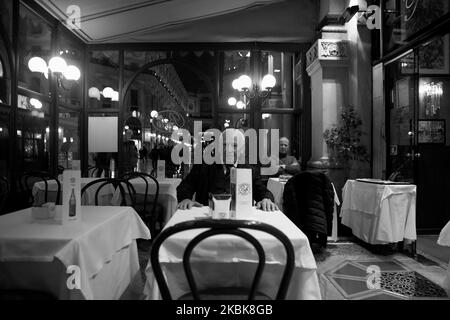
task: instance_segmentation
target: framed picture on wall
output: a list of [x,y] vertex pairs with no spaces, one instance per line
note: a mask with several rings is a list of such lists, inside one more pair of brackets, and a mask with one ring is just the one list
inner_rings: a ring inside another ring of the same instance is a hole
[[434,119],[428,120],[418,120],[418,143],[427,144],[446,144],[446,123],[444,119]]

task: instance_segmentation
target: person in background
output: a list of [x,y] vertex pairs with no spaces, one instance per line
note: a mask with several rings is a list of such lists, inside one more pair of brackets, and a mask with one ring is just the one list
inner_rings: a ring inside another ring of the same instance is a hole
[[138,160],[138,151],[134,141],[130,139],[129,143],[130,147],[129,151],[129,155],[130,161],[131,171],[136,171],[137,164]]
[[282,137],[279,141],[279,165],[278,175],[287,174],[294,175],[300,172],[301,168],[297,160],[294,156],[288,155],[289,150],[290,146],[290,142],[288,138]]
[[[185,177],[177,188],[178,209],[186,210],[190,209],[194,206],[208,206],[209,193],[217,194],[226,193],[230,193],[230,170],[233,165],[217,163],[213,164],[203,164],[195,164],[189,174]],[[224,156],[227,149],[232,156],[234,150],[234,167],[252,169],[253,189],[253,199],[257,202],[256,207],[264,211],[271,211],[278,210],[277,205],[273,202],[274,198],[272,194],[260,179],[259,168],[250,165],[238,163],[238,154],[244,150],[238,150],[238,145],[245,145],[245,138],[243,132],[236,129],[227,129],[222,133],[223,137]],[[226,137],[230,138],[230,134],[225,134],[228,130],[231,134],[231,141],[226,141]],[[241,143],[236,145],[235,136]],[[196,201],[192,200],[194,193]]]
[[156,143],[155,144],[153,148],[150,153],[150,157],[152,166],[152,169],[156,169],[157,165],[157,161],[159,157],[159,152]]

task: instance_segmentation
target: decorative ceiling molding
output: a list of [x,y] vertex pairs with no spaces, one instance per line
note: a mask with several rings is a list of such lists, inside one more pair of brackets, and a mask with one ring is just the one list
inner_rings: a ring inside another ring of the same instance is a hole
[[92,1],[88,0],[80,0],[75,3],[71,0],[36,0],[36,2],[64,24],[73,16],[68,8],[74,5],[78,6],[80,10],[79,28],[71,28],[74,33],[88,44],[111,43],[154,42],[307,42],[314,36],[314,29],[317,24],[318,8],[317,1],[311,0],[160,0],[120,0],[116,1],[104,0]]

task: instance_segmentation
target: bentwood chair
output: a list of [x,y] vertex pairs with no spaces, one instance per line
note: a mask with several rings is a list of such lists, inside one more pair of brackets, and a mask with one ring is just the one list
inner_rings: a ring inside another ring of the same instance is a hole
[[[260,222],[244,220],[217,220],[206,219],[202,220],[193,220],[180,223],[165,229],[157,236],[152,245],[150,252],[151,265],[163,300],[172,300],[171,294],[160,264],[159,257],[160,248],[166,239],[177,233],[189,230],[207,228],[208,230],[202,232],[193,238],[186,246],[183,256],[183,266],[191,293],[180,298],[180,300],[189,299],[200,300],[201,295],[208,300],[212,299],[217,300],[225,299],[236,300],[246,299],[250,300],[261,299],[268,299],[269,297],[257,291],[263,272],[265,264],[265,252],[260,242],[253,236],[243,229],[258,230],[272,235],[282,243],[286,252],[286,263],[275,299],[280,300],[285,299],[290,280],[293,274],[295,257],[292,244],[285,234],[273,226]],[[199,291],[195,280],[193,274],[190,262],[191,255],[195,247],[201,242],[207,238],[222,234],[226,234],[240,237],[248,242],[254,247],[257,252],[259,259],[250,288],[207,288]]]
[[35,203],[35,199],[32,192],[33,187],[36,182],[44,182],[44,198],[43,202],[38,204],[45,203],[49,201],[49,181],[55,181],[57,185],[55,204],[60,204],[61,200],[61,184],[59,180],[55,177],[47,172],[41,171],[35,171],[31,172],[27,172],[22,175],[19,182],[22,193],[28,206],[36,205],[39,203]]
[[109,185],[113,186],[114,190],[118,189],[120,193],[121,199],[120,206],[128,206],[135,207],[135,197],[136,193],[134,188],[127,180],[115,178],[101,178],[90,182],[84,186],[81,190],[81,198],[86,193],[89,188],[97,188],[95,192],[94,199],[94,206],[100,206],[99,201],[100,191],[105,187]]
[[[132,184],[132,180],[139,181],[143,181],[145,188],[143,193],[139,192],[136,192],[135,201],[135,205],[134,209],[136,210],[143,220],[149,227],[151,232],[152,238],[156,237],[156,224],[160,219],[163,209],[163,207],[157,203],[159,195],[159,184],[157,180],[152,176],[148,174],[139,172],[128,172],[121,176],[121,178],[126,180]],[[152,182],[155,186],[155,192],[149,195],[149,187]]]
[[[101,167],[94,166],[90,166],[89,168],[88,166],[88,177],[95,178],[100,177],[105,178],[109,177],[109,170]],[[103,173],[103,177],[102,176]]]

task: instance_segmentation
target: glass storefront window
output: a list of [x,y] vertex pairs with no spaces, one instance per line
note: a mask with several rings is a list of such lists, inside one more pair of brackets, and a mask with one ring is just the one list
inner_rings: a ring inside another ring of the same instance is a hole
[[[287,137],[290,142],[290,149],[289,153],[294,156],[298,159],[300,151],[297,148],[296,143],[297,139],[295,139],[293,130],[292,126],[293,120],[293,114],[281,114],[261,113],[261,127],[264,129],[269,129],[269,140],[271,136],[272,130],[278,130],[279,138],[283,137]],[[278,154],[278,152],[274,152],[274,154]],[[270,150],[270,143],[269,148]]]
[[237,128],[245,130],[248,129],[250,116],[248,113],[220,113],[218,117],[219,130],[224,130],[228,128]]
[[393,50],[403,45],[412,39],[415,34],[431,24],[449,12],[449,2],[446,0],[430,0],[426,1],[416,0],[399,1],[395,0],[386,1],[384,17],[384,43],[385,53]]
[[272,90],[270,98],[265,100],[262,105],[263,108],[293,108],[293,76],[294,54],[292,53],[277,52],[271,51],[262,51],[262,76],[269,74],[273,75],[276,79],[276,83]]
[[[57,44],[57,51],[62,58],[68,63],[66,64],[76,66],[83,74],[83,69],[82,65],[83,59],[83,51],[79,43],[75,42],[67,32],[61,30],[58,37]],[[62,80],[58,87],[58,102],[67,105],[74,107],[80,107],[82,98],[81,93],[81,78],[77,81],[71,80]],[[83,77],[82,73],[80,77]]]
[[105,108],[118,108],[119,104],[118,88],[119,86],[119,51],[92,51],[90,54],[90,60],[88,74],[88,84],[89,108],[94,108],[98,109]]
[[8,79],[7,74],[6,66],[3,62],[1,56],[1,47],[0,49],[0,103],[5,104],[9,104],[10,88],[10,79]]
[[19,94],[17,98],[18,108],[23,110],[27,110],[30,114],[31,116],[39,118],[44,118],[49,112],[49,105],[48,103],[37,98],[34,98],[26,96]]
[[0,176],[8,176],[9,172],[10,172],[9,167],[9,158],[8,160],[9,152],[9,137],[10,139],[9,130],[9,113],[4,107],[0,106],[0,163]]
[[12,10],[13,12],[12,5],[13,0],[3,0],[1,1],[0,2],[0,16],[2,23],[1,27],[7,36],[11,43],[12,41],[12,16],[13,18]]
[[[48,171],[50,163],[49,149],[50,141],[50,118],[42,112],[38,114],[28,111],[19,109],[17,117],[17,167],[19,172],[36,171]],[[49,110],[49,105],[43,101],[43,110]]]
[[251,58],[251,54],[250,50],[241,50],[237,51],[223,51],[223,62],[221,90],[219,99],[221,108],[235,108],[234,106],[230,106],[228,102],[229,98],[234,97],[238,101],[243,99],[239,96],[237,91],[233,89],[232,85],[233,81],[243,75],[251,76],[250,62]]
[[59,110],[58,142],[58,165],[64,168],[68,169],[72,169],[73,160],[80,160],[80,114],[72,110],[61,108]]
[[150,62],[167,58],[167,53],[160,51],[148,51],[150,52],[142,51],[124,51],[124,83],[127,83],[137,70],[146,64]]
[[48,62],[51,57],[51,46],[52,30],[49,25],[23,5],[21,5],[20,10],[19,32],[18,36],[19,70],[19,86],[48,96],[49,90],[49,77],[43,73],[39,72],[31,72],[28,66],[29,60],[33,57],[41,57],[48,65]]

